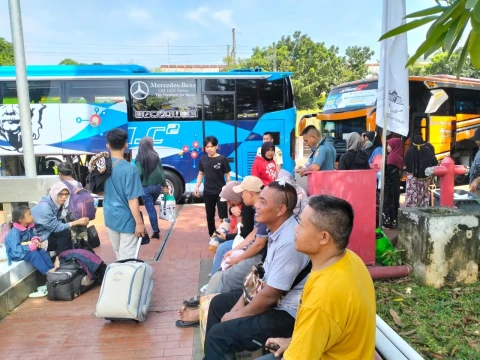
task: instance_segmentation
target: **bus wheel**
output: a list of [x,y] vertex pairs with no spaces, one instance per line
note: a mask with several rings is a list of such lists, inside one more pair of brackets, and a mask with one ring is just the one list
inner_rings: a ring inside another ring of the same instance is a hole
[[169,189],[169,193],[174,196],[177,203],[179,203],[184,193],[184,189],[183,184],[180,178],[173,171],[166,169],[164,171],[166,179],[167,184]]

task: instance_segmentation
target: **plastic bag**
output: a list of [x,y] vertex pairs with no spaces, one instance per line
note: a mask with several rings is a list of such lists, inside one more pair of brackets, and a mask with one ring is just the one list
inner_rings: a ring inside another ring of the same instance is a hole
[[381,264],[382,265],[386,266],[390,265],[389,261],[383,257],[383,254],[387,251],[392,251],[394,250],[393,246],[390,241],[380,228],[379,227],[376,231],[376,262]]
[[242,223],[238,223],[237,226],[237,234],[233,241],[232,245],[232,249],[235,249],[242,241],[243,243],[244,238],[240,235],[241,229],[243,226],[243,224]]
[[4,242],[5,238],[10,230],[11,228],[9,223],[4,223],[0,225],[0,245],[1,247]]
[[175,221],[176,204],[175,199],[172,195],[161,195],[162,199],[160,205],[160,213],[159,217],[161,220],[165,220],[171,223]]

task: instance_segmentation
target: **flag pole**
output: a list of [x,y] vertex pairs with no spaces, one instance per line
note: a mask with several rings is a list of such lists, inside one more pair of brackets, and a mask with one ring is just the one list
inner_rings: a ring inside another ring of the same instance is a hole
[[[386,159],[386,145],[387,123],[387,111],[389,91],[388,81],[387,70],[388,47],[385,46],[383,64],[380,64],[382,70],[379,76],[383,76],[384,82],[383,107],[383,118],[382,141],[382,159],[381,178],[380,199],[378,219],[379,228],[383,227],[382,226],[383,220],[384,196],[385,177]],[[383,4],[384,8],[382,13],[383,15],[383,23],[388,25],[388,1],[384,1]],[[389,41],[385,39],[384,41]]]

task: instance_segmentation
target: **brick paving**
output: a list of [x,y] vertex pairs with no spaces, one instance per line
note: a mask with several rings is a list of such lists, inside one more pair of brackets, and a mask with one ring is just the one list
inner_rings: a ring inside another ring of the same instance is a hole
[[[9,360],[42,360],[57,357],[62,360],[149,359],[192,360],[194,335],[193,329],[179,329],[175,327],[176,312],[184,299],[197,293],[201,259],[210,259],[213,255],[208,251],[207,230],[203,205],[184,205],[160,261],[150,263],[154,269],[154,293],[149,315],[144,323],[124,322],[111,323],[93,316],[100,287],[93,289],[70,302],[52,302],[44,298],[27,300],[0,322],[0,359]],[[103,215],[100,208],[97,218],[94,222],[101,239],[101,246],[94,251],[108,263],[114,261],[114,255],[103,222]],[[151,244],[141,247],[140,258],[151,261],[159,249],[169,226],[168,222],[160,221],[162,232],[162,240],[151,240]],[[151,234],[151,227],[147,226]]]

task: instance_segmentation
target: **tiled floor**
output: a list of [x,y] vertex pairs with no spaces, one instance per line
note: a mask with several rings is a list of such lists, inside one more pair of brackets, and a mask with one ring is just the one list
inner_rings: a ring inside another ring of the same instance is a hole
[[[154,292],[152,305],[147,319],[144,323],[124,322],[111,323],[93,316],[99,291],[98,286],[70,302],[51,302],[44,298],[27,300],[8,316],[0,322],[0,359],[8,360],[51,359],[56,358],[64,360],[129,359],[164,359],[189,360],[192,358],[194,329],[179,329],[175,327],[176,312],[183,300],[197,293],[200,266],[200,259],[212,258],[212,254],[208,250],[208,242],[204,209],[203,205],[184,205],[181,211],[160,262],[150,262],[154,269]],[[106,262],[114,262],[114,255],[103,224],[103,215],[100,208],[95,223],[103,244],[95,250]],[[150,244],[141,248],[140,258],[151,261],[164,241],[152,240]],[[160,221],[163,237],[167,232],[169,224],[164,221]]]

